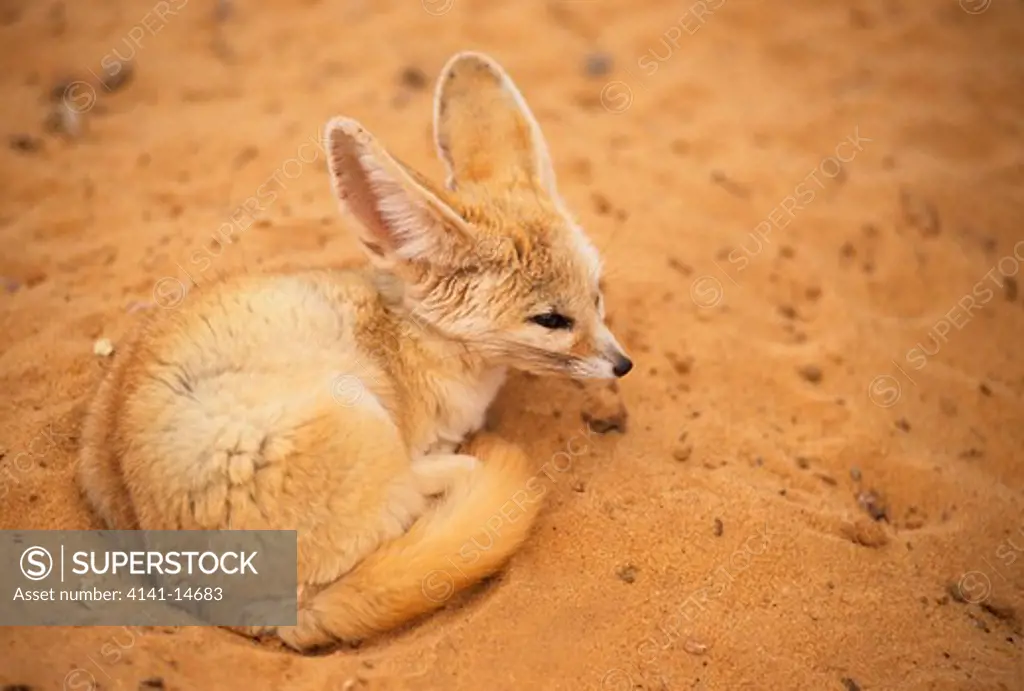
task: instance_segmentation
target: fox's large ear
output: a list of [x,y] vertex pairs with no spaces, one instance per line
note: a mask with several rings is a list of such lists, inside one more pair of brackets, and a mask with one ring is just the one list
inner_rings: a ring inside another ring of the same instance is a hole
[[454,189],[461,184],[488,183],[516,186],[527,185],[544,192],[557,199],[555,176],[548,149],[536,120],[516,86],[497,62],[483,54],[475,52],[460,52],[451,58],[442,70],[435,92],[434,117],[435,145],[448,170],[448,188]]
[[344,118],[334,118],[327,124],[325,132],[329,168],[333,188],[343,211],[354,217],[359,226],[359,239],[372,260],[388,266],[402,260],[423,260],[441,262],[469,232],[467,224],[429,184],[390,156],[371,134],[356,121]]

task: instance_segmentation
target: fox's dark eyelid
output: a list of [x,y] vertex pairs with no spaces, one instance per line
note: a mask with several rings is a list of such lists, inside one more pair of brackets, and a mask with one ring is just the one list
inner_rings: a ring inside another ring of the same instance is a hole
[[571,329],[574,323],[572,319],[559,313],[552,312],[537,315],[530,317],[529,321],[551,330],[564,330]]

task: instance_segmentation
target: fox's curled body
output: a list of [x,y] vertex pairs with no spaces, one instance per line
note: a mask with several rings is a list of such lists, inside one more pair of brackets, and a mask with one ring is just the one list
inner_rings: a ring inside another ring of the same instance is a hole
[[[86,499],[108,527],[116,529],[286,529],[299,531],[299,612],[297,625],[274,630],[283,641],[298,649],[365,638],[444,604],[427,579],[443,571],[447,596],[496,571],[525,540],[540,506],[536,501],[517,502],[521,518],[506,523],[489,548],[466,556],[464,547],[530,481],[532,466],[518,447],[478,431],[509,367],[582,377],[622,375],[629,363],[604,324],[596,254],[559,201],[543,138],[518,92],[501,69],[484,55],[462,52],[448,63],[438,83],[435,118],[438,149],[450,172],[447,188],[436,188],[387,154],[359,124],[338,118],[327,127],[330,173],[343,210],[351,216],[371,263],[362,269],[242,276],[191,292],[178,310],[153,314],[121,348],[86,414],[78,476]],[[569,326],[535,319],[557,313]]]

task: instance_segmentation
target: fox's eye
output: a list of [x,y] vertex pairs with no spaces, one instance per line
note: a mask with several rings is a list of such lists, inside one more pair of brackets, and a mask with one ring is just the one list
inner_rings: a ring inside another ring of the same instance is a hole
[[571,329],[574,321],[570,318],[560,314],[552,312],[533,316],[528,320],[548,329],[555,330],[560,330]]

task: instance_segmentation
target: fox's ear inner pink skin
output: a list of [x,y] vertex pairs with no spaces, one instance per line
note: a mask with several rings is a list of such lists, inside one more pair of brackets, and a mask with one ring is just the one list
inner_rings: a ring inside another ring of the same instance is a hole
[[343,210],[358,223],[359,238],[372,260],[388,265],[397,259],[436,259],[452,249],[452,242],[468,239],[470,232],[459,215],[422,180],[415,179],[379,145],[373,136],[355,120],[335,117],[325,128],[328,153],[328,164],[333,188]]

